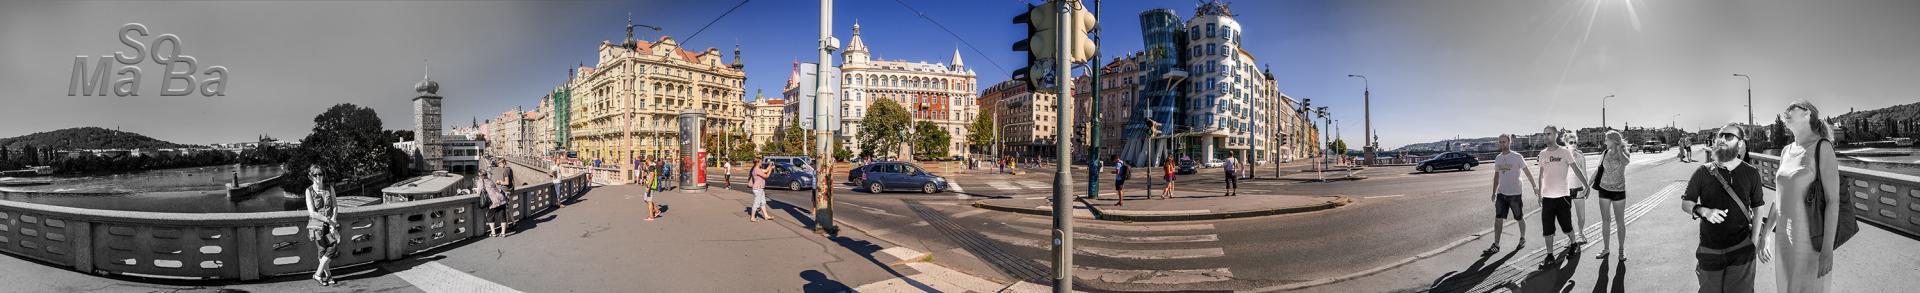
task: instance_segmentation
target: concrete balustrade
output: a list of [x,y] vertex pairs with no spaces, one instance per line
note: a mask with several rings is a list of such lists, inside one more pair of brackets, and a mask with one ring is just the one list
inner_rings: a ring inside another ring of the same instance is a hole
[[[253,280],[265,277],[310,273],[315,269],[317,248],[307,237],[305,211],[197,214],[120,211],[76,208],[0,200],[0,252],[94,274],[186,279],[228,279]],[[480,194],[464,195],[360,207],[343,207],[338,210],[340,243],[336,248],[339,255],[333,262],[334,268],[392,260],[482,235],[485,212]],[[562,180],[563,197],[553,195],[552,182],[515,188],[508,197],[508,219],[522,219],[554,207],[561,199],[582,195],[588,185],[583,174]]]
[[[1843,166],[1839,166],[1841,192],[1852,197],[1852,207],[1858,219],[1910,237],[1920,237],[1920,187],[1920,176],[1908,175]],[[1752,163],[1761,171],[1763,184],[1768,188],[1775,188],[1775,173],[1780,164],[1780,157],[1753,152]]]

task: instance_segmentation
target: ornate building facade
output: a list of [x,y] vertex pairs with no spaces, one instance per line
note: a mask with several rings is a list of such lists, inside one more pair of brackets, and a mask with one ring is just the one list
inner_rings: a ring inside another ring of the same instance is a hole
[[[980,111],[976,102],[977,80],[975,72],[966,67],[957,48],[948,64],[919,61],[886,60],[875,58],[861,38],[861,28],[857,23],[853,25],[852,36],[843,55],[845,61],[841,64],[842,96],[840,108],[842,128],[836,136],[840,141],[849,142],[856,139],[861,128],[861,120],[874,102],[883,99],[892,100],[908,110],[914,122],[927,121],[946,131],[951,138],[946,149],[950,155],[966,156],[967,126]],[[861,152],[857,143],[844,143],[847,149],[857,154]]]
[[616,43],[603,41],[598,48],[598,60],[591,66],[582,66],[564,86],[568,93],[564,147],[575,152],[584,161],[624,162],[632,157],[674,157],[679,155],[678,142],[679,123],[676,118],[683,110],[700,109],[707,113],[703,127],[716,130],[740,126],[747,114],[744,86],[745,75],[737,46],[731,64],[723,63],[720,50],[711,47],[699,52],[685,50],[672,37],[664,36],[653,42],[633,40],[633,25],[629,22],[626,41]]

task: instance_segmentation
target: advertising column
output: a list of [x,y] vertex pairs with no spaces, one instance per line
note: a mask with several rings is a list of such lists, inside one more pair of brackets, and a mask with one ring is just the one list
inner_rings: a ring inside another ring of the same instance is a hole
[[687,190],[704,190],[706,186],[704,161],[706,156],[702,139],[704,120],[706,114],[703,109],[686,109],[679,115],[680,150],[681,158],[679,158],[681,185]]

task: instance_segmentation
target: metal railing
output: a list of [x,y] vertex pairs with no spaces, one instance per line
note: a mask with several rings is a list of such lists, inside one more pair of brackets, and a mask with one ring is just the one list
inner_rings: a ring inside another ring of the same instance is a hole
[[[226,279],[255,280],[265,277],[306,273],[314,271],[317,249],[308,239],[305,227],[308,219],[304,211],[199,214],[143,212],[88,209],[0,200],[0,252],[94,274],[183,279]],[[467,194],[450,197],[358,207],[341,207],[338,212],[339,232],[338,256],[333,262],[335,268],[402,258],[406,256],[474,237],[485,217],[480,195]],[[552,182],[515,188],[508,197],[508,219],[520,219],[551,208],[565,197],[577,197],[586,189],[585,176],[573,176],[562,181],[563,196],[554,196]]]
[[[1858,220],[1872,223],[1909,237],[1920,237],[1920,176],[1908,175],[1843,166],[1839,166],[1840,184],[1843,194],[1853,197],[1852,207]],[[1758,153],[1752,153],[1753,163],[1760,171],[1763,185],[1770,189],[1775,187],[1775,174],[1780,164],[1780,157]]]

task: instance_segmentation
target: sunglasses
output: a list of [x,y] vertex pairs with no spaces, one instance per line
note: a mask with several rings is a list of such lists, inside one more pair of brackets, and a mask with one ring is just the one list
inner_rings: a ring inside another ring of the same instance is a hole
[[1726,132],[1722,132],[1717,135],[1717,139],[1724,140],[1735,141],[1740,140],[1740,136],[1734,133]]

